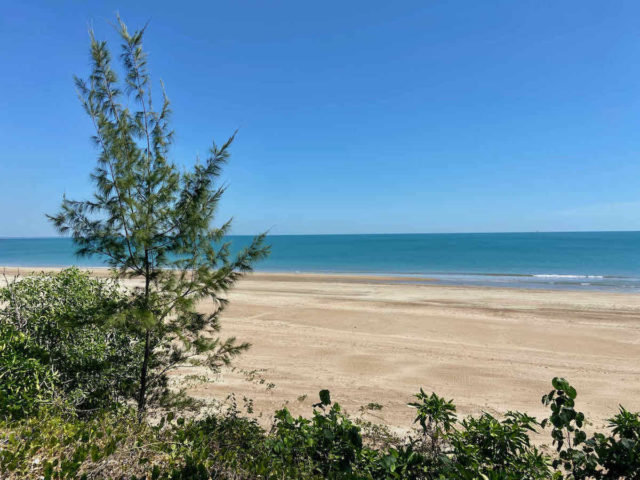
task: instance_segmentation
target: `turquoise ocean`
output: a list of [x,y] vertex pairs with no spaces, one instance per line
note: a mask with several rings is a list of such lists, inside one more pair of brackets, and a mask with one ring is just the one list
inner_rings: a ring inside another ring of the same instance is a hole
[[[257,265],[256,270],[271,272],[303,272],[394,275],[402,277],[399,281],[422,282],[426,276],[442,284],[505,286],[509,287],[625,291],[640,291],[640,232],[569,232],[561,233],[424,234],[307,235],[274,235],[267,237],[272,249],[271,256]],[[0,266],[105,266],[101,258],[77,258],[72,241],[67,238],[0,238]],[[229,236],[235,250],[245,246],[250,240],[250,236]]]

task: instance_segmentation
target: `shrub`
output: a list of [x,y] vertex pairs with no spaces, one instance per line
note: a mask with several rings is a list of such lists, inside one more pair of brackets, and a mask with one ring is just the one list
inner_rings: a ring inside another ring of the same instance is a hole
[[[0,320],[3,330],[2,348],[17,350],[22,360],[16,360],[8,354],[0,357],[0,371],[5,371],[5,377],[20,382],[19,367],[27,370],[30,382],[40,383],[35,377],[39,370],[37,364],[53,372],[56,388],[80,411],[110,406],[131,398],[139,370],[139,362],[141,345],[123,329],[113,324],[113,319],[125,296],[114,282],[95,278],[73,267],[54,274],[42,274],[17,281],[0,290],[0,301],[5,305],[0,311]],[[27,369],[26,364],[34,364],[33,370]],[[54,380],[50,375],[49,382]]]
[[609,420],[609,426],[612,430],[611,436],[596,432],[589,438],[582,428],[585,422],[584,414],[575,410],[576,391],[565,379],[555,377],[552,382],[553,390],[542,397],[543,404],[550,406],[551,414],[548,420],[542,422],[552,424],[552,435],[559,457],[553,460],[553,466],[570,474],[572,479],[603,479],[611,480],[640,478],[640,413],[629,412],[621,406],[618,414]]
[[[168,414],[153,425],[139,418],[132,408],[122,408],[82,418],[74,414],[62,414],[46,409],[21,420],[0,421],[0,478],[113,478],[206,480],[211,479],[350,479],[518,480],[639,479],[638,443],[640,422],[639,415],[623,409],[610,421],[611,433],[598,433],[576,445],[563,443],[562,450],[573,450],[569,456],[549,457],[530,445],[530,433],[538,427],[537,421],[524,413],[510,412],[501,420],[487,414],[455,421],[450,417],[453,404],[433,395],[418,395],[418,417],[425,416],[425,426],[416,438],[407,438],[403,444],[370,446],[364,443],[358,427],[324,391],[310,418],[293,418],[286,408],[276,412],[272,429],[267,432],[254,420],[243,417],[233,401],[226,411],[200,419],[187,419]],[[434,451],[430,439],[436,420],[430,414],[441,415],[440,451]],[[555,472],[550,468],[554,459],[562,458],[570,463],[560,462]],[[562,392],[574,392],[562,383],[554,382]],[[448,429],[444,428],[443,414],[451,420]],[[559,397],[556,390],[551,401]]]
[[531,445],[529,435],[538,424],[534,418],[520,412],[508,412],[502,421],[485,412],[478,418],[470,417],[462,421],[459,429],[454,432],[449,439],[453,448],[452,467],[462,478],[473,478],[479,474],[485,475],[489,478],[532,480],[550,478],[548,458]]
[[145,423],[138,422],[133,411],[125,409],[114,412],[104,412],[88,418],[80,418],[75,415],[41,410],[38,415],[16,422],[0,423],[0,478],[6,479],[43,478],[47,480],[81,478],[84,474],[94,478],[120,478],[124,475],[144,475],[159,463],[166,464],[166,455],[155,447],[162,437],[157,430]]
[[602,469],[595,478],[605,479],[640,478],[640,413],[628,411],[621,406],[619,413],[609,420],[609,426],[612,430],[612,435],[608,436],[601,433],[594,434],[592,438],[585,442],[585,451],[587,455],[593,453],[597,463]]
[[268,443],[273,453],[279,457],[284,464],[307,466],[310,471],[325,478],[338,478],[342,475],[350,475],[357,471],[362,458],[363,444],[360,428],[343,413],[339,404],[332,404],[328,390],[322,390],[320,394],[320,402],[314,405],[313,415],[310,420],[302,417],[294,418],[286,408],[277,411],[271,437]]
[[54,395],[54,386],[58,379],[54,372],[39,360],[44,356],[42,350],[34,347],[27,336],[6,323],[0,323],[0,416],[7,418],[21,418],[33,414],[40,405],[51,401]]

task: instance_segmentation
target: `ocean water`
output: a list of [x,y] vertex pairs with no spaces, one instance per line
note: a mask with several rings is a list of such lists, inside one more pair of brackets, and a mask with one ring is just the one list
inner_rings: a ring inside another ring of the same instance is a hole
[[[640,232],[569,232],[561,233],[435,234],[303,235],[269,236],[268,241],[272,248],[271,256],[257,265],[255,270],[278,272],[309,272],[396,275],[402,277],[400,281],[423,282],[425,276],[440,283],[460,285],[488,285],[527,288],[586,289],[621,291],[640,291]],[[17,238],[13,239],[0,239],[0,266],[104,266],[101,258],[79,258],[75,256],[72,241],[67,238]],[[251,236],[230,236],[230,240],[236,250],[247,245]]]

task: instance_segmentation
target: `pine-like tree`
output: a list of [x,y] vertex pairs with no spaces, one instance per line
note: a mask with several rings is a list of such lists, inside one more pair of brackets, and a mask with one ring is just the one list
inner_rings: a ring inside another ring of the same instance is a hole
[[[90,31],[91,73],[87,80],[75,79],[79,97],[95,128],[94,140],[100,153],[92,178],[96,187],[92,200],[77,201],[64,198],[59,213],[49,217],[59,232],[72,234],[79,255],[93,255],[106,258],[119,278],[142,278],[145,285],[133,289],[129,304],[120,317],[119,328],[126,328],[144,347],[144,356],[140,360],[140,378],[136,401],[141,414],[150,404],[161,405],[177,400],[167,386],[167,372],[180,365],[195,363],[218,369],[249,346],[232,338],[223,340],[217,336],[220,314],[226,304],[223,296],[244,273],[251,271],[254,262],[268,254],[263,235],[256,236],[250,245],[234,257],[224,239],[230,228],[230,220],[219,227],[213,227],[214,213],[225,188],[216,184],[235,134],[221,146],[213,145],[205,162],[196,164],[191,171],[182,171],[167,158],[173,135],[169,126],[170,104],[162,86],[162,104],[159,110],[153,109],[146,53],[143,49],[143,29],[130,33],[124,23],[118,18],[122,47],[121,57],[125,78],[120,83],[112,65],[111,54],[105,41],[98,41]],[[214,311],[209,314],[197,313],[196,303],[206,298],[213,299]]]

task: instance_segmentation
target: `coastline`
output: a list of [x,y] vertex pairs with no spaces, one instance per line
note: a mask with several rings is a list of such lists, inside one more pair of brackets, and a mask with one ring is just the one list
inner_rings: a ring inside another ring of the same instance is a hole
[[[230,393],[254,399],[256,413],[268,413],[285,404],[295,413],[307,414],[320,389],[329,388],[334,398],[353,414],[369,402],[378,402],[384,408],[368,418],[395,427],[411,425],[413,412],[405,405],[420,387],[454,400],[461,415],[485,411],[498,415],[510,410],[522,410],[541,418],[546,411],[540,404],[540,396],[550,390],[550,380],[555,376],[566,376],[578,390],[578,407],[597,428],[617,411],[619,403],[632,410],[640,409],[640,294],[444,285],[432,282],[404,283],[392,277],[261,272],[247,275],[229,295],[230,304],[222,317],[222,334],[252,343],[252,348],[235,362],[237,369],[223,372],[217,382],[193,387],[190,392],[197,396],[222,400]],[[258,370],[265,383],[247,381],[243,372]],[[177,379],[203,371],[186,367],[174,375]],[[108,275],[107,268],[89,269],[99,276]],[[208,301],[198,307],[206,312],[213,307]],[[56,271],[29,267],[20,271]],[[270,381],[276,385],[272,390],[265,387]]]
[[[413,276],[382,274],[336,273],[300,272],[256,271],[249,274],[252,278],[279,279],[295,278],[300,281],[328,280],[350,282],[390,282],[394,283],[411,281],[422,282],[434,282],[438,280],[427,276]],[[4,266],[0,265],[0,272],[4,271],[8,275],[12,276],[17,274],[28,275],[40,273],[55,273],[71,266],[50,267],[50,266],[41,267],[33,266]],[[90,272],[98,277],[108,277],[111,270],[109,267],[101,267],[79,266],[80,270]]]
[[[489,273],[453,273],[427,274],[342,272],[292,271],[281,271],[257,270],[249,274],[255,278],[276,279],[294,278],[298,281],[330,280],[352,283],[380,283],[416,285],[436,285],[445,287],[505,289],[509,290],[611,293],[625,295],[640,293],[640,285],[629,288],[617,287],[611,284],[599,284],[596,279],[626,279],[631,277],[549,274]],[[71,266],[0,266],[0,272],[4,272],[8,275],[56,272]],[[99,277],[109,277],[110,267],[80,265],[76,267],[84,271],[88,271]],[[505,278],[518,280],[505,282]]]

